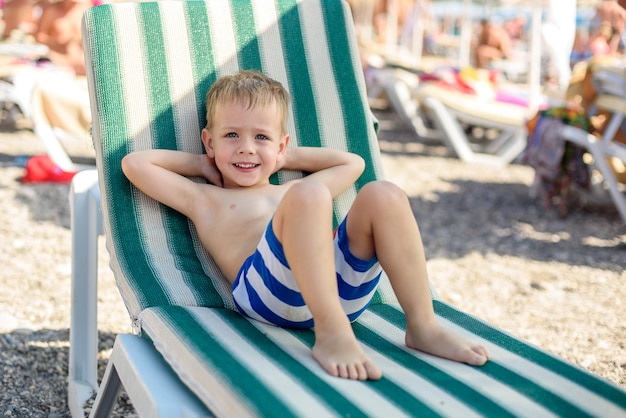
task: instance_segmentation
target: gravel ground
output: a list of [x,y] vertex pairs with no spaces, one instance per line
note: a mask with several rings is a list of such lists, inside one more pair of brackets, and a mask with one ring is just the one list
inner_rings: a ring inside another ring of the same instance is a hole
[[[378,111],[381,124],[380,142],[387,177],[406,190],[420,226],[427,254],[430,276],[442,299],[493,324],[571,361],[626,388],[626,320],[622,306],[626,300],[626,229],[610,204],[577,204],[565,221],[530,198],[528,192],[534,171],[523,165],[494,168],[466,164],[449,157],[444,147],[423,145],[400,125],[392,113]],[[70,300],[70,244],[68,186],[55,184],[24,185],[18,181],[25,171],[18,164],[20,157],[44,153],[43,147],[29,130],[0,133],[0,302],[0,416],[21,417],[68,417],[66,381],[69,344]],[[101,237],[100,246],[99,318],[101,374],[116,334],[129,331],[129,321],[107,266],[108,258]],[[90,157],[92,153],[88,144],[67,143],[73,157]],[[124,397],[116,409],[117,416],[132,416],[132,407]]]

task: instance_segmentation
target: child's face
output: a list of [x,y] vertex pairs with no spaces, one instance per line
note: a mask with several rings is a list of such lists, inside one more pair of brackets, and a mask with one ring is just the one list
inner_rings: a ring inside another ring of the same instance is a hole
[[204,129],[202,133],[202,139],[209,156],[215,159],[216,164],[222,175],[225,188],[249,187],[269,184],[269,177],[276,169],[277,165],[284,157],[289,139],[288,135],[282,134],[280,115],[276,103],[247,109],[240,104],[230,102],[221,104],[217,107],[212,130]]

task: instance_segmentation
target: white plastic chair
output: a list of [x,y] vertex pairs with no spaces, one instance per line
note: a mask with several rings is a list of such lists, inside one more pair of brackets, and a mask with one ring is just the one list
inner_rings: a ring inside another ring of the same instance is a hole
[[601,139],[581,129],[570,126],[564,126],[562,134],[565,139],[586,149],[593,157],[593,165],[601,174],[607,189],[624,223],[626,223],[626,200],[625,187],[617,181],[616,177],[607,160],[608,157],[615,157],[626,163],[626,145],[615,141],[616,134],[623,124],[626,113],[626,97],[621,97],[604,94],[597,97],[594,107],[598,110],[606,110],[611,112],[611,117]]

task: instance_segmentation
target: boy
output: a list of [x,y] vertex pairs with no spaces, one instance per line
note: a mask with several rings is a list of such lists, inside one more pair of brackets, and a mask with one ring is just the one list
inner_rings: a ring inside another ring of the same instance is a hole
[[[316,340],[312,352],[313,357],[330,375],[352,379],[379,379],[383,373],[367,356],[356,339],[350,324],[368,305],[383,267],[387,273],[407,319],[406,344],[410,347],[450,359],[475,365],[484,365],[488,357],[485,349],[437,325],[431,302],[421,238],[406,196],[399,188],[389,182],[373,182],[364,186],[357,196],[349,213],[334,235],[332,229],[332,199],[348,188],[363,173],[363,159],[355,154],[324,148],[288,148],[289,136],[286,132],[289,96],[281,84],[257,72],[243,71],[236,75],[220,78],[207,94],[207,124],[201,134],[207,155],[198,155],[166,150],[150,150],[131,153],[122,160],[122,167],[129,180],[144,193],[182,213],[192,220],[203,244],[233,286],[233,297],[241,313],[258,320],[287,327],[314,327]],[[312,174],[277,186],[269,183],[270,175],[280,169],[301,170]],[[189,181],[188,176],[204,176],[211,184],[200,184]]]

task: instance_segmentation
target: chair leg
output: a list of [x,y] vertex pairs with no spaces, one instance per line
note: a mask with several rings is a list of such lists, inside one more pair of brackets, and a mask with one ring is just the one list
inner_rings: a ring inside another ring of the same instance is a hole
[[70,194],[72,245],[71,313],[68,388],[68,403],[73,417],[84,416],[83,403],[97,390],[97,364],[98,342],[97,317],[97,269],[98,237],[102,229],[102,216],[100,208],[100,197],[97,182],[97,170],[79,172],[73,179]]
[[91,411],[89,417],[100,418],[106,418],[110,416],[119,395],[121,387],[121,381],[113,361],[109,361],[102,381]]
[[433,111],[436,123],[441,131],[444,132],[443,138],[447,146],[463,161],[473,162],[475,154],[464,138],[465,134],[460,128],[455,120],[453,120],[449,113],[439,101],[427,96],[424,100],[424,104]]
[[594,163],[599,171],[600,171],[607,186],[612,199],[624,223],[626,223],[626,197],[620,189],[620,187],[611,168],[608,163],[606,154],[602,152],[600,142],[593,142],[590,146],[594,159]]
[[213,415],[179,378],[151,343],[136,335],[124,334],[118,334],[98,394],[94,403],[90,417],[108,417],[114,407],[122,385],[130,399],[137,414],[142,417],[203,418]]
[[448,149],[455,153],[458,158],[469,163],[490,165],[493,166],[505,166],[511,162],[514,158],[511,151],[516,152],[521,152],[523,148],[520,149],[518,144],[510,150],[508,150],[504,156],[498,155],[493,155],[480,152],[476,152],[471,148],[466,135],[461,128],[459,123],[439,100],[431,97],[426,97],[423,101],[438,128],[444,133],[442,137]]

